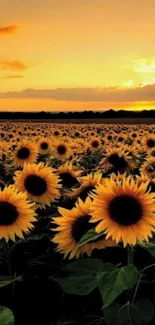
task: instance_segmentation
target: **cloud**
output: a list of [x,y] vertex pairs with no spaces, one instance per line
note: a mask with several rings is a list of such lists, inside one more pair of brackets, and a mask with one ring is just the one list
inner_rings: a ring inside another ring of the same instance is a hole
[[152,74],[150,73],[155,73],[155,57],[151,57],[147,58],[141,58],[137,60],[134,60],[131,65],[126,65],[122,67],[129,69],[128,68],[137,73],[147,73]]
[[23,78],[23,76],[21,75],[7,75],[0,78],[1,79],[16,79]]
[[0,35],[3,34],[1,35],[11,34],[15,33],[18,28],[18,26],[16,25],[9,25],[5,26],[0,26]]
[[28,68],[26,64],[19,60],[9,61],[10,60],[6,60],[4,61],[0,61],[0,66],[2,70],[7,70],[18,71],[22,71]]
[[134,83],[132,79],[130,79],[126,81],[122,84],[123,87],[132,88],[134,85]]
[[2,92],[0,94],[0,98],[27,98],[34,99],[32,98],[45,99],[53,99],[59,101],[67,101],[102,102],[123,102],[146,101],[155,101],[155,83],[151,85],[140,86],[136,88],[119,88],[115,87],[103,88],[68,88],[46,89],[35,89],[31,88],[20,91],[16,91]]

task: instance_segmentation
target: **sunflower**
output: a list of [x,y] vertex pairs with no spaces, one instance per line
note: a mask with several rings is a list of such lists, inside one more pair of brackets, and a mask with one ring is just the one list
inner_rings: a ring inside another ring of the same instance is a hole
[[79,184],[79,182],[77,178],[78,177],[81,175],[82,171],[80,170],[75,170],[73,167],[73,166],[72,162],[67,162],[63,165],[62,165],[58,168],[57,175],[59,176],[62,183],[63,190],[65,187],[67,190],[71,190],[70,189],[78,184]]
[[102,174],[96,172],[95,174],[91,173],[86,176],[82,176],[78,178],[81,184],[80,187],[73,189],[71,193],[68,194],[69,197],[78,197],[82,199],[83,200],[85,200],[92,190],[94,190],[98,184],[99,185],[102,181]]
[[58,130],[54,130],[53,135],[53,136],[57,137],[61,136],[61,132]]
[[10,239],[14,241],[15,241],[15,235],[19,237],[20,238],[24,238],[23,233],[28,231],[33,228],[33,226],[32,222],[36,222],[36,216],[34,208],[34,203],[30,203],[27,199],[27,197],[26,193],[21,193],[16,190],[13,186],[9,186],[4,188],[4,190],[0,190],[0,238],[4,238],[7,242]]
[[106,185],[101,185],[96,188],[96,193],[91,195],[94,200],[92,203],[91,209],[92,219],[89,221],[93,223],[99,222],[95,229],[97,233],[104,231],[106,234],[106,240],[110,237],[117,243],[122,241],[125,247],[128,244],[132,245],[136,245],[137,240],[144,241],[144,240],[148,241],[148,237],[152,237],[152,232],[154,232],[155,226],[155,195],[147,191],[148,186],[148,182],[144,183],[139,186],[136,183],[131,177],[124,177],[123,184],[119,181],[117,182],[110,178]]
[[78,138],[82,137],[82,132],[81,134],[80,130],[77,130],[75,131],[73,136],[76,138]]
[[96,137],[92,137],[89,142],[89,147],[91,150],[92,151],[96,151],[100,149],[101,147],[101,140],[100,139]]
[[80,247],[78,243],[85,233],[94,227],[89,221],[91,218],[90,212],[90,208],[92,201],[88,197],[85,202],[79,199],[75,206],[72,210],[68,210],[63,208],[59,208],[60,217],[53,218],[53,221],[58,227],[52,230],[58,232],[52,240],[57,246],[57,251],[64,254],[64,258],[69,256],[69,260],[74,257],[78,258],[81,255],[85,253],[90,257],[92,250],[105,248],[109,246],[116,246],[115,242],[110,239],[106,240],[105,238],[100,239],[87,243]]
[[54,201],[60,197],[60,189],[61,185],[59,183],[59,177],[53,173],[53,169],[49,167],[47,167],[42,163],[37,164],[33,163],[35,164],[25,164],[23,170],[21,171],[16,171],[15,174],[14,179],[16,188],[21,191],[26,191],[29,199],[45,206],[45,205],[49,205],[50,207],[50,203]]
[[135,139],[136,138],[138,137],[138,133],[137,135],[136,131],[135,131],[131,133],[131,137]]
[[23,166],[25,162],[27,163],[34,162],[36,161],[37,155],[37,147],[36,145],[32,143],[28,140],[23,139],[19,144],[15,150],[14,149],[13,156],[13,162],[15,166],[20,167],[18,166]]
[[38,145],[39,149],[39,153],[42,155],[48,155],[46,154],[50,153],[51,148],[50,141],[49,139],[45,138],[42,137],[39,141]]
[[142,141],[144,145],[146,150],[148,151],[149,150],[155,149],[155,136],[153,135],[148,135],[144,137]]
[[129,171],[133,169],[134,169],[135,165],[132,160],[131,162],[131,156],[127,150],[127,147],[125,146],[120,146],[119,148],[115,147],[113,147],[109,148],[106,152],[106,157],[100,161],[100,167],[107,168],[114,170],[117,172],[122,172]]
[[59,141],[55,143],[54,146],[54,153],[55,157],[56,157],[60,160],[64,160],[68,158],[70,154],[70,148],[68,144],[64,141],[65,142],[61,141]]
[[148,157],[146,161],[144,163],[140,169],[141,173],[147,174],[149,177],[154,176],[155,176],[155,157]]

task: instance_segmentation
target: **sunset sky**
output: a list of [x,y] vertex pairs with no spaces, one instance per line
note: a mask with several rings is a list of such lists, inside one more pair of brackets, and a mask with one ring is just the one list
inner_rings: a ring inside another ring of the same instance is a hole
[[53,110],[57,111],[76,110],[124,109],[144,109],[155,108],[155,0],[43,0],[6,0],[0,2],[0,110],[4,111],[8,110]]

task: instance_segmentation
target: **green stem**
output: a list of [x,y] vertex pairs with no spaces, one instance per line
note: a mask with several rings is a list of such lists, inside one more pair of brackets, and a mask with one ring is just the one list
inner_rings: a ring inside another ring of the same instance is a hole
[[127,245],[127,262],[128,266],[129,264],[133,264],[133,247],[129,245]]
[[133,305],[134,304],[137,293],[141,280],[143,276],[143,272],[153,267],[155,267],[155,264],[151,264],[153,265],[150,265],[144,268],[140,271],[139,278],[136,285],[132,301]]
[[136,285],[133,297],[132,302],[132,304],[134,304],[137,293],[140,283],[141,280],[143,276],[141,273],[140,275]]
[[153,267],[155,267],[155,264],[152,264],[148,266],[141,270],[140,273],[141,273]]

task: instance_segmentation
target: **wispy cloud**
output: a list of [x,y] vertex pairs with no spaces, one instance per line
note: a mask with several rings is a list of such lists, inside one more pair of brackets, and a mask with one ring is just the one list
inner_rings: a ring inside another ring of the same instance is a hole
[[132,63],[128,65],[122,66],[125,68],[130,69],[135,72],[138,73],[149,73],[147,74],[155,73],[155,57],[151,57],[147,58],[142,58],[132,61]]
[[19,79],[25,77],[22,75],[5,75],[7,76],[2,76],[0,79]]
[[17,91],[1,92],[0,94],[0,98],[36,98],[53,99],[59,101],[74,101],[81,102],[79,101],[89,102],[87,101],[94,102],[123,102],[146,101],[155,101],[155,83],[151,85],[140,86],[136,88],[118,88],[114,87],[110,88],[68,88],[46,89],[25,89],[21,91]]
[[153,58],[140,59],[136,62],[135,63],[133,66],[133,71],[140,73],[154,73],[155,71],[155,57],[151,57]]
[[6,60],[4,61],[0,61],[0,68],[3,70],[19,71],[22,71],[28,68],[28,66],[26,64],[19,60],[9,61],[10,60]]
[[12,34],[16,32],[19,27],[20,26],[14,25],[9,25],[5,26],[0,26],[0,35]]
[[133,80],[131,79],[130,79],[126,81],[122,84],[123,87],[132,88],[133,88],[134,84]]

